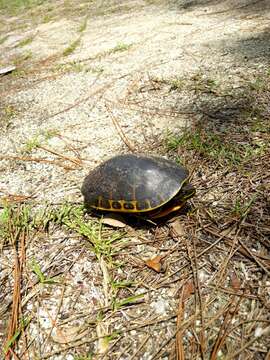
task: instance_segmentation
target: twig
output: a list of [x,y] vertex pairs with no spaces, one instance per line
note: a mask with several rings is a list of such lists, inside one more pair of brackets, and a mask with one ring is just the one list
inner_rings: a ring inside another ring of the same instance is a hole
[[[103,282],[102,280],[104,299],[104,304],[102,304],[106,307],[109,306],[110,292],[110,276],[107,264],[103,256],[97,256],[99,263],[99,265],[103,275]],[[100,319],[102,320],[97,321],[96,328],[96,332],[98,337],[98,341],[97,348],[99,354],[104,354],[107,352],[109,344],[108,343],[104,337],[108,334],[108,324],[105,319]]]
[[[20,248],[21,246],[20,259],[20,266],[21,278],[25,267],[26,261],[26,248],[27,244],[26,243],[26,239],[28,238],[29,232],[27,228],[26,230],[24,230],[22,235],[21,237]],[[24,345],[24,346],[25,352],[24,350],[22,351],[27,353],[28,359],[29,359],[28,347],[26,334],[25,333],[25,329],[26,328],[22,327],[22,334]],[[22,300],[21,298],[20,305],[20,314],[24,313],[23,312],[22,307]],[[22,288],[21,291],[20,297],[22,298],[23,297]]]
[[264,335],[268,335],[270,332],[270,326],[269,326],[265,328],[264,328],[258,336],[254,336],[238,350],[232,353],[227,355],[226,360],[231,360],[235,359],[235,357],[242,353],[244,350],[251,346],[254,342],[258,341],[258,339]]
[[197,253],[194,234],[193,234],[192,239],[194,258],[195,277],[196,283],[196,287],[198,291],[199,304],[200,308],[201,332],[200,330],[200,344],[202,356],[202,359],[204,359],[205,349],[206,351],[205,338],[205,328],[204,321],[203,308],[203,304],[201,292],[201,287],[200,282],[198,276],[198,269],[199,269],[197,257]]
[[[188,285],[189,284],[182,286],[182,290],[179,302],[177,318],[177,328],[181,329],[180,328],[184,318],[185,300],[186,300],[184,294],[185,290]],[[176,350],[176,360],[185,360],[185,356],[183,344],[183,332],[180,330],[176,335],[176,344],[175,342]]]
[[44,146],[39,145],[38,147],[43,150],[51,153],[55,155],[56,155],[61,158],[69,161],[75,164],[76,165],[80,165],[81,167],[82,163],[81,159],[75,159],[64,155],[54,150],[48,148]]
[[240,322],[236,325],[232,327],[230,331],[232,332],[236,329],[245,324],[252,323],[260,322],[270,324],[270,320],[266,319],[265,319],[255,318],[257,319],[253,319],[245,320]]
[[[200,343],[200,348],[201,358],[204,359],[205,357],[205,350],[204,333],[203,335],[204,328],[203,311],[201,295],[197,268],[198,270],[197,263],[197,257],[195,253],[195,245],[193,242],[193,250],[194,254],[192,257],[192,254],[190,246],[185,236],[184,238],[188,256],[190,262],[190,266],[192,271],[193,276],[193,280],[198,293],[199,304],[200,312],[199,310],[201,326],[200,338],[199,345]],[[195,313],[196,311],[196,298],[195,296]]]
[[[222,347],[224,343],[229,332],[229,326],[230,326],[239,307],[242,300],[242,296],[238,301],[236,305],[235,304],[235,298],[233,297],[230,301],[228,308],[225,314],[224,319],[218,333],[215,344],[214,343],[213,349],[211,353],[210,360],[215,360],[217,359],[217,355],[219,351]],[[234,310],[231,312],[232,308]]]
[[[62,289],[59,301],[57,308],[56,315],[55,313],[54,320],[50,315],[49,317],[51,321],[51,326],[50,330],[47,335],[42,344],[43,345],[43,349],[45,349],[47,343],[49,338],[51,337],[53,330],[56,326],[57,329],[57,319],[60,312],[61,308],[63,304],[64,295],[66,287],[65,286],[65,282],[62,287]],[[65,336],[61,331],[61,335],[64,339]],[[48,310],[46,309],[48,314],[49,314]]]
[[[92,338],[86,338],[82,340],[71,345],[69,345],[64,348],[53,351],[51,353],[43,355],[43,359],[46,359],[65,351],[66,351],[75,347],[78,347],[82,345],[92,343],[102,338],[112,335],[113,334],[108,334],[104,335],[100,336],[102,337],[96,336]],[[155,325],[155,324],[164,322],[166,323],[170,320],[176,317],[176,315],[175,314],[168,317],[159,320],[149,321],[146,322],[140,325],[130,327],[118,333],[120,334],[124,332],[129,332],[133,330],[138,330],[138,329],[146,327],[150,325]]]
[[131,360],[133,360],[137,358],[138,359],[137,355],[138,355],[141,350],[142,348],[143,350],[143,348],[150,338],[151,338],[152,334],[148,334],[140,345],[136,351],[130,359]]
[[244,294],[240,292],[236,292],[227,288],[220,287],[216,285],[214,285],[208,284],[208,287],[227,294],[238,296],[243,296],[244,298],[258,300],[258,296],[250,294]]
[[129,149],[131,152],[135,152],[136,150],[134,145],[128,140],[121,127],[118,121],[109,107],[107,103],[105,106],[111,117],[111,119],[115,128],[119,135],[122,140]]
[[23,203],[30,199],[33,199],[34,195],[25,196],[27,195],[10,194],[6,193],[6,195],[2,197],[0,197],[0,207],[4,204],[19,203]]
[[[157,285],[159,285],[160,288],[164,282],[170,278],[175,275],[189,265],[189,263],[186,263],[175,271],[163,278]],[[206,253],[211,249],[217,245],[225,236],[226,235],[222,235],[213,243],[205,249],[202,251],[197,255],[197,259]],[[174,233],[174,239],[177,239],[178,237],[178,235]]]
[[238,229],[234,237],[234,239],[231,245],[231,247],[230,251],[228,255],[223,261],[219,271],[220,271],[219,277],[217,281],[216,282],[216,286],[220,285],[221,283],[227,267],[230,260],[238,249],[237,247],[236,249],[236,245],[239,239],[238,240],[238,235],[240,231],[240,229]]
[[50,160],[42,158],[37,158],[22,156],[16,156],[8,155],[6,156],[0,156],[0,160],[10,160],[25,161],[42,163],[46,163],[55,165],[60,166],[67,170],[76,170],[77,168],[67,166],[62,163],[62,162],[54,160]]
[[[92,92],[88,95],[80,99],[71,105],[61,110],[46,117],[45,120],[43,117],[43,121],[46,120],[50,119],[63,113],[67,112],[71,110],[77,106],[87,101],[103,91],[105,91],[111,86],[115,83],[116,80],[119,80],[129,75],[127,74],[125,74],[121,76],[114,79],[103,86]],[[100,77],[96,77],[95,81],[93,81],[92,86],[96,83],[99,78]]]
[[[59,133],[57,133],[56,136],[57,137],[62,140],[65,144],[68,150],[73,152],[79,160],[84,160],[81,157],[79,151],[78,153],[78,148],[76,148],[68,141],[66,140],[71,140],[68,137],[63,135]],[[87,144],[83,144],[85,145],[81,145],[79,149],[81,150],[82,149],[87,147]],[[71,141],[78,142],[82,144],[83,142],[79,140],[72,139]]]
[[[11,341],[19,327],[19,319],[21,311],[21,280],[23,268],[25,260],[25,229],[21,234],[21,230],[15,229],[12,222],[14,218],[9,219],[9,233],[11,237],[10,239],[12,243],[14,256],[14,281],[13,294],[12,309],[8,327],[6,346],[8,346],[7,351],[5,355],[6,359],[10,359],[13,357],[18,358],[14,351],[14,347],[17,339],[15,339],[13,343],[8,344]],[[18,253],[18,242],[20,241],[21,253],[19,257]],[[20,212],[20,209],[16,211]]]
[[[242,244],[240,244],[241,246],[237,251],[241,253],[243,255],[249,258],[250,259],[255,261],[253,256],[250,253],[250,251],[248,251],[243,247],[242,246]],[[227,234],[225,234],[221,237],[225,239],[226,244],[230,244],[231,246],[233,239]],[[219,236],[219,235],[216,231],[209,227],[204,228],[205,231],[215,236]],[[262,257],[258,254],[256,254],[256,257],[258,258]],[[263,255],[262,258],[264,259]]]
[[268,276],[270,276],[270,272],[265,266],[248,248],[242,241],[240,238],[239,240],[238,240],[241,245],[254,260],[262,269]]

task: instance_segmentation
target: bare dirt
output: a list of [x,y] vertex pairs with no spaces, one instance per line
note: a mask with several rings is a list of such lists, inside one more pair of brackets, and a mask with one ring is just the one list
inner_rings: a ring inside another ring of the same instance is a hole
[[[95,166],[112,155],[134,151],[141,153],[167,155],[163,145],[168,133],[177,134],[203,116],[192,90],[188,87],[179,94],[173,90],[173,84],[180,79],[213,79],[221,85],[231,83],[235,89],[243,83],[243,77],[269,67],[270,53],[270,1],[209,1],[132,1],[116,2],[60,1],[44,3],[33,9],[14,15],[0,14],[1,25],[0,30],[0,68],[15,63],[17,71],[0,78],[1,119],[0,190],[2,200],[17,204],[25,199],[35,206],[83,202],[80,189],[84,176]],[[114,313],[106,312],[113,294],[106,287],[106,266],[101,258],[97,259],[79,237],[58,229],[38,240],[31,240],[27,252],[28,259],[34,258],[45,268],[57,272],[60,263],[64,274],[64,282],[59,286],[45,288],[30,281],[29,300],[25,300],[25,308],[30,315],[28,346],[22,341],[17,352],[30,359],[90,359],[93,353],[94,358],[123,359],[174,359],[175,318],[178,308],[180,286],[174,277],[173,287],[165,278],[171,276],[149,270],[132,291],[126,290],[124,297],[145,293],[144,303],[136,309],[136,304],[127,309],[116,308]],[[135,246],[136,252],[127,270],[120,267],[116,272],[117,277],[135,280],[143,261],[157,255],[157,251],[168,255],[175,244],[167,229],[129,231],[123,237]],[[194,351],[200,340],[192,337],[202,319],[198,318],[188,331],[186,341],[191,341],[191,353],[186,353],[186,359],[209,357],[209,350]],[[267,354],[266,340],[260,344],[247,346],[242,358],[263,359]],[[7,279],[12,272],[13,260],[7,247],[1,254],[2,279]],[[5,298],[1,298],[2,311],[7,311],[7,304],[11,301],[13,280],[3,281]],[[219,359],[237,358],[237,342],[218,354]],[[209,318],[217,314],[222,305],[215,299],[213,305],[205,303]],[[203,271],[200,267],[197,280],[203,283],[212,280],[210,270]],[[178,268],[182,266],[178,257],[170,259],[170,266]],[[263,327],[258,326],[246,331],[256,337]],[[244,313],[249,305],[251,313],[257,306],[255,300],[242,307]],[[233,299],[228,309],[233,312],[239,304]],[[122,262],[129,254],[129,249],[125,247],[121,254]],[[266,320],[259,308],[254,317]],[[250,337],[239,339],[242,348]],[[108,335],[107,343],[102,345],[102,336]],[[197,299],[195,314],[200,307],[200,299]],[[144,244],[155,240],[154,248]],[[215,323],[217,334],[222,321]],[[240,260],[239,271],[246,272]],[[212,326],[204,318],[204,327]],[[105,312],[99,318],[99,307]],[[185,279],[192,278],[192,270]],[[140,329],[142,322],[150,322]]]

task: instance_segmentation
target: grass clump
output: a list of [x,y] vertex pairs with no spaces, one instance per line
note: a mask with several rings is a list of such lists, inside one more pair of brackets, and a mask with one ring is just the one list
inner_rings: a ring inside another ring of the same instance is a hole
[[118,231],[114,231],[112,232],[107,229],[103,228],[102,221],[92,219],[88,221],[85,218],[85,210],[83,205],[76,206],[68,203],[56,208],[45,208],[38,214],[36,223],[42,228],[48,230],[50,224],[63,226],[76,233],[84,237],[97,258],[103,257],[110,261],[111,261],[114,255],[116,255],[124,242],[123,238],[125,233]]
[[19,55],[13,60],[14,64],[18,66],[19,65],[20,65],[25,62],[29,60],[33,57],[33,55],[31,51],[27,51]]
[[73,53],[80,44],[81,40],[80,36],[79,38],[72,42],[63,52],[63,56],[67,56]]
[[199,72],[195,74],[189,78],[178,76],[168,79],[160,78],[162,79],[157,79],[157,82],[166,84],[170,86],[170,91],[176,91],[180,92],[185,90],[189,90],[194,92],[195,94],[198,93],[209,93],[213,92],[213,94],[218,87],[218,83],[215,79],[210,78]]
[[241,220],[245,218],[248,214],[250,211],[252,206],[256,200],[256,195],[254,195],[249,199],[248,199],[245,201],[238,197],[236,198],[232,208],[232,215],[240,219]]
[[9,220],[11,215],[10,211],[11,211],[9,207],[6,206],[1,210],[0,215],[0,240],[1,238],[0,248],[2,248],[2,247],[9,236],[8,235],[9,233],[8,228]]
[[49,277],[46,276],[43,272],[40,265],[39,264],[36,260],[36,259],[33,258],[31,262],[31,269],[33,273],[37,276],[39,283],[44,284],[55,284],[56,282],[53,278]]
[[[201,118],[195,122],[190,128],[185,128],[183,132],[175,135],[170,134],[167,138],[167,146],[169,150],[177,151],[183,154],[188,152],[194,156],[220,166],[240,167],[248,165],[250,167],[252,161],[261,158],[266,155],[269,149],[269,135],[270,131],[269,118],[270,117],[268,96],[269,92],[269,82],[267,74],[263,74],[257,75],[257,77],[246,82],[244,87],[233,91],[231,86],[221,86],[217,87],[218,82],[209,78],[196,75],[192,76],[193,82],[192,87],[186,85],[196,93],[196,106],[199,110]],[[183,83],[174,85],[174,89],[183,89]]]
[[14,346],[21,336],[25,331],[29,324],[30,324],[31,319],[30,317],[28,318],[22,318],[20,321],[19,325],[14,334],[5,345],[3,349],[3,354],[6,355],[7,355],[9,349],[10,349]]
[[0,125],[6,129],[8,128],[12,121],[12,118],[16,116],[17,112],[17,110],[14,105],[9,104],[9,105],[4,106],[2,109],[2,112],[0,109]]
[[97,55],[97,58],[100,58],[114,54],[119,52],[123,52],[128,50],[128,49],[132,47],[132,44],[119,43],[114,47],[110,49],[106,50],[102,52]]
[[103,230],[103,226],[101,221],[89,220],[91,221],[86,221],[84,217],[84,209],[82,206],[69,208],[69,206],[63,207],[62,212],[64,216],[62,214],[62,223],[70,229],[76,232],[84,237],[88,242],[92,251],[93,251],[98,259],[102,257],[106,258],[112,264],[112,259],[114,255],[116,255],[119,250],[119,246],[123,243],[123,233],[115,231],[112,233],[108,231]]
[[111,53],[121,52],[126,51],[130,48],[131,48],[132,44],[118,43],[115,47],[111,49]]
[[78,31],[81,33],[82,33],[86,30],[88,19],[87,17],[86,17],[80,26]]
[[43,23],[47,23],[53,20],[53,18],[54,18],[52,14],[47,14],[43,17],[42,21]]
[[198,73],[191,77],[191,79],[193,86],[193,90],[196,92],[211,92],[215,90],[218,86],[218,85],[217,81],[204,75],[205,74]]
[[0,38],[0,46],[2,44],[8,39],[9,35],[7,35]]
[[31,230],[33,227],[33,219],[31,213],[31,208],[26,205],[19,206],[18,208],[12,206],[4,202],[3,207],[0,213],[0,247],[2,247],[9,241],[15,241],[21,232]]
[[35,36],[32,36],[28,37],[20,41],[16,46],[17,47],[22,47],[28,45],[33,41],[34,37]]
[[4,10],[10,13],[16,13],[22,10],[23,9],[30,9],[35,7],[36,6],[40,5],[45,1],[43,0],[0,0],[0,10]]
[[58,135],[59,135],[59,131],[56,129],[52,128],[50,129],[45,130],[42,132],[42,136],[43,135],[45,140],[47,141]]
[[38,136],[34,136],[34,137],[29,139],[26,143],[22,150],[23,153],[25,153],[29,154],[34,150],[38,148],[41,144],[41,142]]
[[193,151],[203,158],[222,164],[226,164],[231,166],[240,165],[248,161],[250,161],[257,156],[263,155],[266,149],[266,144],[262,143],[254,144],[247,142],[237,141],[237,139],[233,139],[226,134],[215,133],[209,132],[204,129],[196,128],[198,129],[189,129],[184,131],[184,133],[178,136],[169,136],[167,143],[169,150],[175,150],[184,148],[188,151]]
[[51,128],[53,129],[48,129],[40,132],[27,140],[26,141],[21,151],[22,153],[29,154],[38,148],[42,146],[42,144],[46,143],[51,139],[56,136],[59,135],[59,131],[56,129],[55,129]]
[[170,81],[170,87],[171,85],[170,90],[173,91],[177,90],[181,90],[183,89],[185,84],[183,80],[184,79],[179,78],[175,78]]
[[73,72],[78,73],[83,72],[87,72],[87,69],[84,64],[74,62],[70,62],[66,64],[59,64],[54,67],[54,71],[59,72],[66,73]]

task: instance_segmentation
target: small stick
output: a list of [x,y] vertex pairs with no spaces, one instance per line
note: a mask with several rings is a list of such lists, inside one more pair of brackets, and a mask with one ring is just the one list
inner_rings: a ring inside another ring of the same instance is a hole
[[107,104],[105,105],[108,112],[110,113],[111,119],[115,128],[119,135],[121,139],[129,149],[130,151],[134,153],[135,151],[135,146],[128,140],[115,116],[114,116],[112,112],[109,108]]
[[[181,294],[180,296],[178,309],[177,320],[177,328],[181,329],[181,326],[184,319],[185,306],[185,302],[186,298],[190,295],[188,292],[190,285],[191,284],[185,284],[182,288]],[[183,344],[183,331],[179,330],[176,335],[176,360],[185,360],[185,354]]]
[[[242,244],[239,242],[241,246],[241,248],[238,248],[237,251],[243,255],[255,261],[253,256],[251,255],[253,253],[250,250],[248,251],[242,246],[243,242]],[[226,234],[225,234],[221,237],[225,239],[225,243],[231,245],[233,238]],[[211,228],[207,227],[205,227],[204,230],[209,233],[215,236],[219,236],[219,234]],[[264,259],[265,257],[259,254],[256,254],[257,259],[258,258],[262,258]],[[266,262],[269,263],[269,262],[270,261]],[[251,252],[251,254],[250,253]]]
[[73,163],[77,165],[81,165],[82,163],[83,162],[79,159],[75,159],[64,155],[56,151],[40,145],[38,147],[43,150],[58,156],[59,157],[72,162]]
[[50,160],[42,158],[35,158],[23,156],[16,156],[9,155],[5,156],[0,156],[0,160],[14,160],[23,161],[36,162],[53,164],[59,166],[60,166],[67,170],[76,170],[77,168],[67,166],[58,161],[54,160]]
[[150,338],[151,338],[152,334],[148,334],[148,336],[147,334],[143,341],[140,345],[136,352],[135,351],[134,355],[129,359],[132,360],[136,359],[139,353],[143,348]]
[[202,356],[203,359],[204,357],[206,345],[205,347],[205,324],[203,310],[203,303],[201,291],[201,285],[199,280],[198,271],[199,269],[197,255],[197,251],[195,241],[195,234],[193,234],[192,239],[193,250],[194,262],[195,277],[194,279],[196,283],[196,287],[198,292],[198,296],[200,311],[200,320],[201,324],[200,339],[200,345]]
[[264,335],[268,335],[270,332],[270,325],[262,330],[260,335],[256,337],[254,336],[238,350],[237,350],[233,353],[229,353],[226,358],[226,360],[232,360],[234,359],[246,349],[251,346],[254,342],[258,341],[258,339]]
[[[188,262],[173,272],[162,279],[157,285],[163,286],[164,281],[167,280],[176,274],[181,271],[191,263]],[[197,255],[197,259],[206,253],[212,248],[218,244],[225,236],[226,235],[221,235],[217,240],[208,247],[202,251],[198,254]],[[178,235],[173,232],[174,236],[174,240],[175,238],[176,240]]]
[[[25,262],[25,232],[22,234],[20,230],[19,232],[13,227],[12,220],[10,220],[9,225],[10,240],[13,247],[14,257],[14,275],[13,298],[11,316],[10,314],[8,329],[6,347],[12,339],[19,327],[19,320],[21,312],[21,286],[23,266]],[[13,358],[17,359],[18,357],[14,351],[15,339],[14,342],[10,344],[5,355],[5,359],[9,360]],[[20,255],[18,249],[19,245],[20,241],[21,250]]]
[[34,195],[30,195],[28,196],[24,195],[8,194],[8,193],[4,196],[0,197],[0,208],[4,206],[4,204],[19,203],[23,203],[30,199],[31,199],[35,196]]
[[262,269],[269,277],[270,273],[269,271],[265,266],[249,249],[242,241],[243,240],[238,239],[238,240],[240,244],[254,260]]
[[[204,331],[205,327],[203,315],[203,306],[202,302],[200,284],[198,276],[198,270],[197,257],[196,250],[194,242],[192,243],[193,247],[193,254],[190,246],[187,239],[184,236],[184,239],[187,251],[188,257],[190,263],[190,267],[192,271],[193,279],[194,284],[197,291],[199,309],[200,321],[201,325],[200,336],[199,344],[200,348],[201,358],[204,360],[205,358],[205,346]],[[195,295],[195,312],[197,312],[197,300]]]

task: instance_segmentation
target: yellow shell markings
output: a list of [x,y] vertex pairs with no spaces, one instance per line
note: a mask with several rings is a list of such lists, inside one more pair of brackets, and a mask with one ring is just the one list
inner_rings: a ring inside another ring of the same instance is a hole
[[[160,197],[162,196],[158,195],[160,199],[161,198],[162,202],[158,205],[154,207],[151,207],[151,201],[148,199],[143,200],[149,205],[149,208],[145,209],[138,209],[137,205],[139,201],[135,200],[128,201],[124,200],[116,200],[108,199],[108,200],[110,207],[108,208],[101,206],[103,197],[101,196],[98,197],[98,206],[96,206],[92,205],[92,207],[97,209],[100,210],[108,211],[108,210],[116,212],[137,213],[147,212],[160,208],[174,198],[180,190],[185,182],[188,180],[186,178],[180,185],[179,189],[168,199],[164,201],[165,200]],[[124,204],[131,204],[135,207],[132,209],[128,209],[124,207]],[[121,206],[118,208],[113,207],[113,203],[117,203]],[[135,191],[135,186],[134,189]]]
[[[109,200],[109,202],[111,210],[115,211],[126,212],[137,212],[137,201],[135,200],[127,202],[128,201],[122,200]],[[114,207],[113,204],[116,203],[120,204],[120,205],[119,209]],[[125,207],[125,205],[130,206],[130,205],[134,208],[129,208]]]
[[101,208],[102,198],[102,196],[98,196],[98,206],[95,208]]
[[[137,212],[141,212],[141,210],[138,210],[137,207],[137,201],[133,200],[133,201],[117,200],[108,200],[109,206],[108,208],[101,205],[102,201],[102,197],[100,196],[99,195],[98,202],[98,206],[92,205],[91,204],[92,207],[97,209],[100,210],[108,211],[108,210],[116,212],[130,212],[132,213]],[[133,209],[127,208],[124,206],[128,204],[133,206]],[[119,208],[114,207],[113,204],[119,204]]]
[[[145,202],[148,206],[148,208],[146,210],[152,209],[150,210],[154,209],[151,207],[151,201],[148,199],[146,199]],[[158,207],[159,207],[159,206],[158,205]]]

